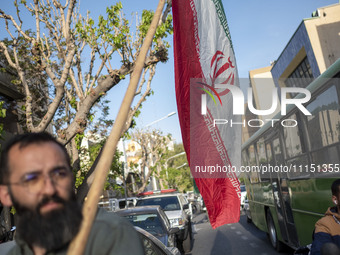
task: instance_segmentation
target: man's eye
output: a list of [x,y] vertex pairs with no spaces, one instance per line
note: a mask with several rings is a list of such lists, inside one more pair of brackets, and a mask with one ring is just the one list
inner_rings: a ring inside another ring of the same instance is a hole
[[40,176],[39,174],[31,173],[33,174],[28,174],[24,176],[23,182],[26,183],[32,183],[38,181],[38,180]]
[[56,177],[60,177],[62,178],[68,176],[68,171],[65,169],[55,169],[52,173],[52,175]]

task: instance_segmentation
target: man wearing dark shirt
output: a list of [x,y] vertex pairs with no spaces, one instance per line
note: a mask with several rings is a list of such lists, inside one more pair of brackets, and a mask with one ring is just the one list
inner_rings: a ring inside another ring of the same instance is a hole
[[[6,206],[14,206],[17,214],[16,246],[8,254],[66,254],[69,244],[78,232],[82,219],[81,208],[75,198],[73,175],[71,169],[69,157],[65,148],[50,135],[46,133],[31,133],[17,136],[10,140],[2,150],[0,162],[0,200]],[[112,214],[104,212],[98,212],[87,243],[84,254],[143,254],[143,248],[137,233],[128,222]]]

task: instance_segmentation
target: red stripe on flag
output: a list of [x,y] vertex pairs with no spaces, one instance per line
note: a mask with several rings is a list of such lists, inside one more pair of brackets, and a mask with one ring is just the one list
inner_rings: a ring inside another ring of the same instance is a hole
[[190,164],[190,89],[190,78],[202,78],[202,72],[197,51],[195,45],[192,44],[195,40],[195,36],[193,28],[194,27],[194,22],[193,11],[190,6],[190,1],[173,1],[172,8],[174,18],[173,22],[174,32],[174,46],[175,78],[176,96],[179,120],[180,122],[182,137],[184,147],[187,154],[188,163]]

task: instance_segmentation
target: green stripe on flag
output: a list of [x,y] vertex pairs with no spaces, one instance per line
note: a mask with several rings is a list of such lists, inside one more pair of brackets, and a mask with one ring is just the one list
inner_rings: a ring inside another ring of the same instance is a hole
[[223,27],[227,37],[229,39],[230,45],[234,53],[234,51],[233,46],[230,33],[229,27],[227,21],[227,20],[223,6],[221,2],[221,0],[212,0],[216,8],[216,12],[221,23],[222,27]]

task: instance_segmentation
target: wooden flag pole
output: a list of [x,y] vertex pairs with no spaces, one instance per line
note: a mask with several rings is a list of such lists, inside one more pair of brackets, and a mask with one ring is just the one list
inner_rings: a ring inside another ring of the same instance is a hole
[[99,198],[102,193],[106,180],[115,152],[117,144],[121,136],[121,133],[126,122],[127,118],[137,87],[144,65],[146,56],[152,41],[165,4],[165,0],[160,0],[150,26],[136,61],[134,69],[131,75],[130,82],[113,127],[109,136],[104,146],[101,157],[95,170],[95,177],[93,183],[90,188],[88,195],[83,207],[83,219],[80,230],[69,246],[68,255],[78,255],[83,254],[87,241],[98,207]]

